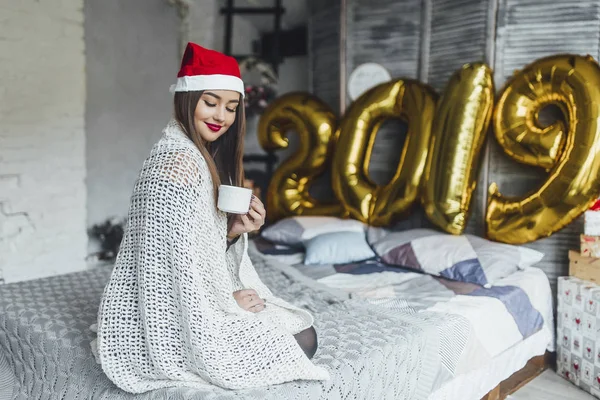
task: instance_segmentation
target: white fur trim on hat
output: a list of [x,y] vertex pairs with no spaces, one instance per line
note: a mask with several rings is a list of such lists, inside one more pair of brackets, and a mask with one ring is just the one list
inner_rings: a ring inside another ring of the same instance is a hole
[[238,92],[244,97],[244,86],[243,82],[240,78],[230,75],[215,74],[211,75],[184,76],[177,78],[177,83],[171,86],[170,91],[173,92],[200,91],[205,90],[230,90]]

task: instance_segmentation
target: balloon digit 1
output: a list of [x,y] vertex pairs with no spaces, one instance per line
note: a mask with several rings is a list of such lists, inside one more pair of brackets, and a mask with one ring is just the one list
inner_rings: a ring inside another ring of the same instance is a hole
[[309,194],[309,189],[315,179],[325,171],[335,137],[336,118],[330,107],[316,97],[306,93],[289,93],[278,98],[266,109],[259,120],[258,139],[263,148],[273,150],[287,148],[289,142],[286,135],[288,131],[294,129],[300,137],[298,148],[295,153],[278,167],[273,176],[268,188],[267,205],[270,219],[274,221],[287,216],[298,215],[345,215],[344,211],[340,204],[322,204]]
[[[600,158],[598,154],[600,147],[600,67],[592,58],[573,55],[560,55],[540,59],[526,67],[508,82],[494,113],[495,134],[500,144],[508,155],[520,162],[549,169],[548,178],[536,191],[522,198],[507,198],[501,195],[495,183],[490,186],[490,197],[486,216],[487,236],[494,240],[510,243],[525,243],[549,236],[571,222],[594,202],[600,192]],[[557,104],[565,113],[566,127],[561,122],[544,129],[538,125],[537,116],[541,108],[550,103]]]
[[453,74],[438,104],[432,127],[432,136],[426,170],[423,181],[423,194],[422,201],[428,219],[448,233],[461,234],[466,227],[470,213],[470,205],[472,194],[476,187],[480,162],[480,152],[485,139],[492,113],[494,100],[494,88],[491,70],[484,64],[467,64]]

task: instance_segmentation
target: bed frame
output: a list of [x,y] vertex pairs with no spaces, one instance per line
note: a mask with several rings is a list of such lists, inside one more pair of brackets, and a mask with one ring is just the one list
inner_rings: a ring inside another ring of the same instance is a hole
[[544,371],[549,368],[555,369],[556,353],[554,352],[551,353],[547,351],[544,355],[537,356],[530,359],[522,369],[516,372],[493,389],[480,400],[502,400],[519,389],[539,375]]

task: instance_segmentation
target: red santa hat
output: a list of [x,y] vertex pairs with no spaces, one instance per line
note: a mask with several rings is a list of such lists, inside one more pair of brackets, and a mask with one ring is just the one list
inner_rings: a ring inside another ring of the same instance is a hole
[[208,90],[230,90],[238,92],[244,97],[244,85],[240,75],[239,67],[237,62],[234,58],[213,50],[204,48],[194,43],[189,42],[183,56],[180,70],[178,74],[177,83],[171,86],[171,92],[201,91]]

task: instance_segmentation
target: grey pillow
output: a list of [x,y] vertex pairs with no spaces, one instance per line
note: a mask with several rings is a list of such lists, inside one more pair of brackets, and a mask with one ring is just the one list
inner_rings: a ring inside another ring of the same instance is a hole
[[337,232],[359,232],[364,233],[366,226],[364,223],[356,220],[325,216],[298,216],[283,219],[268,227],[262,231],[261,236],[269,241],[290,246],[303,246],[304,242],[311,239],[316,236],[328,233]]
[[321,264],[338,264],[355,262],[373,258],[376,256],[367,242],[363,232],[334,232],[320,235],[311,239],[305,244],[306,250],[304,264],[308,265]]

